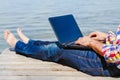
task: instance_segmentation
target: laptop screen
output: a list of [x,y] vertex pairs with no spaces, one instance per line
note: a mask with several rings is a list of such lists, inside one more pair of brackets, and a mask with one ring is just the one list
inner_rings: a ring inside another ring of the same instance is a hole
[[74,18],[72,14],[68,15],[60,16],[53,17],[51,17],[50,16],[49,21],[54,31],[57,38],[60,43],[72,42],[78,39],[78,38],[83,36]]

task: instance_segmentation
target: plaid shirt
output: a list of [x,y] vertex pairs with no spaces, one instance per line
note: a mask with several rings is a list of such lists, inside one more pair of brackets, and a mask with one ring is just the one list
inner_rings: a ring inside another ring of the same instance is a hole
[[111,64],[115,64],[117,68],[119,68],[120,70],[120,28],[119,26],[116,32],[117,33],[112,33],[114,32],[110,31],[106,39],[106,44],[104,45],[102,50],[103,54],[103,55],[105,59],[108,64],[110,63]]

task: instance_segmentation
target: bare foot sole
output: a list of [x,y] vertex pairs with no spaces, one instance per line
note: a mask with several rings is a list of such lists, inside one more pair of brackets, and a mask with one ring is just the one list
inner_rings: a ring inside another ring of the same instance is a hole
[[6,30],[4,34],[4,38],[9,45],[13,48],[14,48],[17,42],[18,41],[12,33],[8,30]]
[[21,28],[18,28],[17,31],[18,35],[24,43],[28,43],[29,39],[28,37],[23,34]]

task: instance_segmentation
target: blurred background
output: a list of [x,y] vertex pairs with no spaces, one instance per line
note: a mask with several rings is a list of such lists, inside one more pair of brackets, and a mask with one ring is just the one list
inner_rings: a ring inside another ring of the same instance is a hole
[[115,31],[117,27],[120,23],[120,1],[118,0],[0,0],[0,51],[1,53],[4,49],[9,47],[4,40],[3,36],[4,32],[6,29],[10,29],[15,35],[18,39],[19,39],[17,35],[16,30],[19,27],[21,27],[24,33],[29,37],[33,39],[48,40],[53,41],[51,40],[56,40],[56,38],[52,29],[48,21],[48,18],[52,16],[56,16],[69,14],[73,14],[80,28],[84,35],[88,35],[90,32],[98,30],[100,31],[107,32],[110,30]]

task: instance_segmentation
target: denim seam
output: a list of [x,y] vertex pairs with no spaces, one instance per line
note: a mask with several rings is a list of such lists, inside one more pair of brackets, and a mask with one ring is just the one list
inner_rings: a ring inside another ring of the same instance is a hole
[[96,59],[99,61],[93,60],[95,59],[90,59],[83,57],[73,54],[73,56],[76,56],[77,58],[81,58],[85,60],[97,62],[101,62],[100,59]]
[[101,68],[102,75],[105,75],[104,72],[103,68]]
[[[91,69],[92,69],[92,71],[100,70],[102,76],[104,76],[104,73],[103,68],[88,68]],[[87,68],[83,68],[84,71],[88,70],[89,69]]]

